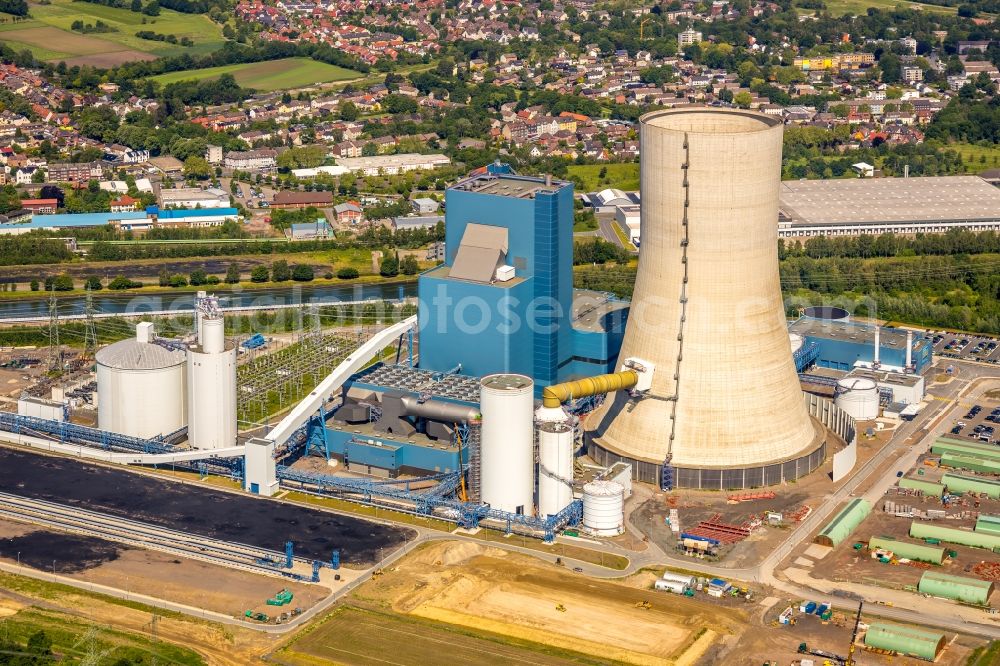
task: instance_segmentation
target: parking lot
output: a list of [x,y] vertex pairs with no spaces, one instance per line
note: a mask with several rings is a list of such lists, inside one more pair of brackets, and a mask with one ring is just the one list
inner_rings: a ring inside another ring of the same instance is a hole
[[990,363],[1000,365],[1000,341],[994,338],[964,334],[958,334],[941,331],[928,331],[927,335],[932,337],[934,356]]
[[996,443],[1000,442],[997,432],[1000,427],[1000,405],[997,401],[981,400],[978,403],[971,405],[966,413],[960,417],[952,424],[949,435],[955,437],[967,438],[971,441],[979,441],[987,443]]

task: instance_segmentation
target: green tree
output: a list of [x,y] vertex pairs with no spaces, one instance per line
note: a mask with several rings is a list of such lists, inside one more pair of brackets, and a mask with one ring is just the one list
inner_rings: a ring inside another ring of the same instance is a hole
[[746,91],[742,91],[737,93],[733,97],[733,103],[734,103],[741,108],[749,108],[753,100],[752,96]]
[[287,281],[291,278],[291,274],[287,260],[281,259],[273,262],[271,268],[272,282],[282,282]]
[[359,277],[359,273],[358,270],[352,267],[344,267],[339,269],[336,275],[338,279],[345,279],[343,280],[355,279]]
[[270,272],[267,266],[263,265],[258,265],[252,269],[250,277],[251,281],[255,283],[261,283],[268,282],[270,278]]
[[360,113],[356,105],[349,101],[347,101],[340,106],[339,113],[340,119],[348,122],[356,120],[359,117]]
[[397,254],[387,254],[382,260],[380,267],[380,274],[384,277],[396,277],[399,273],[399,260]]
[[413,98],[397,94],[390,94],[383,99],[382,106],[385,111],[391,114],[406,113],[415,113],[417,110],[417,102]]
[[187,277],[181,274],[175,274],[170,276],[169,281],[169,287],[184,287],[188,285],[188,281]]
[[193,286],[198,286],[205,285],[208,280],[208,276],[205,270],[199,269],[194,269],[189,276],[189,283]]
[[117,276],[108,283],[108,288],[112,290],[123,290],[133,288],[141,287],[143,283],[135,281],[123,276]]
[[293,280],[302,282],[307,281],[312,281],[314,278],[314,271],[311,265],[305,264],[296,264],[292,267],[291,274]]
[[103,287],[100,277],[96,276],[88,276],[85,281],[84,288],[93,291],[97,291],[102,289]]
[[225,278],[225,282],[229,284],[237,284],[240,280],[240,271],[238,265],[235,263],[230,263],[227,268],[227,270]]
[[[51,279],[51,283],[46,285],[46,290],[57,291],[71,291],[74,287],[74,283],[71,277],[67,274],[63,273]],[[48,278],[45,282],[49,282]]]
[[412,255],[406,255],[400,263],[399,270],[405,275],[411,276],[417,274],[420,270],[416,258]]
[[377,145],[373,142],[369,142],[364,144],[362,148],[362,155],[368,157],[374,156],[378,154],[378,149]]
[[40,288],[39,281],[36,279],[32,279],[30,282],[29,287],[31,291],[39,291],[39,286]]
[[879,67],[881,71],[881,82],[888,84],[897,83],[901,81],[902,77],[901,68],[901,62],[898,56],[890,52],[884,53],[879,61]]
[[205,158],[193,155],[185,159],[183,166],[183,173],[186,178],[202,180],[206,180],[212,176],[213,170],[211,166]]

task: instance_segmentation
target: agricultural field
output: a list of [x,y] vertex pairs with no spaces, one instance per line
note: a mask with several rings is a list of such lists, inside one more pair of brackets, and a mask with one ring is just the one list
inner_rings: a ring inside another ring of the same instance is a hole
[[[185,14],[162,8],[159,16],[151,17],[124,9],[70,0],[52,0],[51,4],[30,4],[31,19],[15,23],[11,21],[0,23],[0,39],[15,49],[28,49],[41,59],[52,61],[65,61],[70,65],[87,65],[106,67],[137,60],[150,60],[163,56],[186,54],[197,55],[217,50],[225,41],[221,35],[221,27],[204,15]],[[142,30],[188,38],[195,43],[190,47],[142,39],[134,34]],[[70,26],[76,19],[92,25],[99,20],[113,28],[115,32],[83,34],[71,30]]]
[[[615,188],[625,191],[634,191],[639,189],[639,163],[621,163],[619,164],[593,165],[573,165],[568,167],[568,176],[579,183],[581,192],[595,192],[607,188]],[[605,176],[600,176],[603,170]]]
[[153,79],[164,85],[180,81],[209,79],[216,78],[224,74],[232,74],[240,86],[267,91],[299,88],[317,84],[356,79],[362,75],[355,71],[305,58],[288,58],[280,60],[252,63],[235,64],[189,71],[173,72],[157,76]]

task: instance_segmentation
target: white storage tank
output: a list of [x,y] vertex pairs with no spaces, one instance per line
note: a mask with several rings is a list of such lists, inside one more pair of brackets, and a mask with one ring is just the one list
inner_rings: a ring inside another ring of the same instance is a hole
[[534,485],[533,382],[529,377],[513,374],[497,374],[483,377],[481,381],[480,410],[482,414],[481,439],[481,497],[483,502],[496,509],[528,515],[532,514]]
[[838,381],[834,401],[835,405],[857,420],[869,420],[877,418],[879,413],[879,394],[876,382],[866,377],[846,377]]
[[188,441],[192,447],[200,449],[216,449],[234,446],[236,442],[236,361],[237,353],[235,345],[226,346],[223,317],[203,316],[200,322],[198,343],[189,347],[187,361],[189,386],[188,397]]
[[620,534],[624,531],[624,489],[620,484],[609,481],[598,480],[587,483],[583,488],[583,526],[586,531],[599,536],[612,536]]
[[538,424],[539,463],[538,474],[538,513],[540,517],[555,514],[570,504],[573,499],[574,432],[571,423],[565,422],[544,422]]
[[141,438],[150,438],[171,433],[186,425],[185,377],[186,373],[185,353],[182,348],[169,347],[156,342],[152,322],[142,322],[137,327],[137,337],[110,344],[96,353],[98,396],[98,427],[103,430]]

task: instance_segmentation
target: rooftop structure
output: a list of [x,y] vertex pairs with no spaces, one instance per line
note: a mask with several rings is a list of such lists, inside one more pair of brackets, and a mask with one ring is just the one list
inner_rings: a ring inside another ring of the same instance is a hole
[[230,198],[228,193],[217,188],[203,189],[195,187],[183,187],[181,188],[161,188],[159,192],[159,200],[162,207],[203,208],[218,208],[230,206]]
[[393,175],[414,170],[430,169],[451,164],[451,160],[447,156],[440,154],[433,154],[427,155],[411,153],[407,154],[385,155],[367,157],[345,158],[337,158],[338,165],[347,169],[352,172],[359,172],[365,175],[376,175],[382,173]]
[[986,606],[994,590],[994,582],[930,571],[924,571],[918,585],[918,591],[923,594],[957,600]]
[[272,204],[275,208],[302,208],[312,206],[331,206],[333,202],[333,196],[331,192],[322,191],[312,192],[305,192],[286,190],[274,193]]
[[448,399],[472,404],[479,403],[480,384],[477,378],[458,374],[447,374],[401,365],[392,365],[386,364],[376,366],[359,374],[354,381],[355,386],[372,386],[427,395],[431,397]]
[[1000,190],[977,176],[940,176],[936,177],[838,179],[782,181],[780,192],[779,236],[786,237],[821,235],[851,235],[890,232],[904,234],[922,232],[944,232],[951,228],[962,227],[973,230],[1000,229]]
[[294,240],[307,240],[331,238],[334,234],[329,224],[325,218],[318,218],[315,222],[293,223],[289,230],[290,237]]
[[147,216],[145,212],[139,211],[125,211],[113,213],[72,213],[45,215],[37,215],[28,223],[4,226],[0,233],[17,233],[22,231],[29,231],[33,229],[52,229],[103,226],[117,222],[135,220],[144,220]]
[[871,503],[862,498],[856,498],[845,506],[819,534],[816,538],[816,542],[823,545],[832,546],[838,545],[850,536],[850,535],[871,512]]
[[967,492],[981,493],[985,493],[990,497],[994,499],[1000,499],[1000,482],[989,478],[982,477],[968,476],[952,473],[947,473],[942,476],[942,482],[948,489],[950,493],[957,494],[963,494]]
[[[789,332],[802,337],[806,344],[816,344],[818,348],[816,366],[848,371],[859,365],[872,366],[876,360],[875,355],[876,334],[879,341],[879,364],[885,369],[905,370],[907,365],[907,330],[882,326],[877,328],[874,324],[850,319],[849,315],[845,318],[823,316],[819,313],[809,312],[789,325]],[[931,364],[933,352],[931,342],[918,333],[914,333],[910,350],[910,369],[918,374]]]
[[873,536],[869,541],[869,549],[874,550],[879,548],[891,551],[898,557],[940,565],[944,558],[944,548],[940,546],[933,546],[898,540],[888,537]]
[[907,656],[914,656],[930,661],[935,661],[939,653],[945,648],[945,637],[942,633],[928,631],[912,628],[878,623],[869,625],[864,638],[864,644],[869,647],[895,652]]

